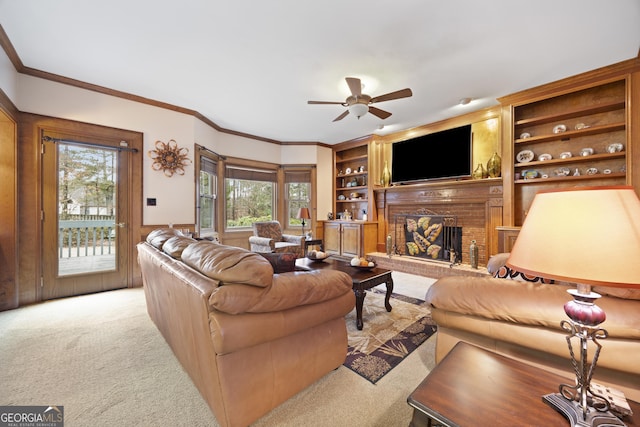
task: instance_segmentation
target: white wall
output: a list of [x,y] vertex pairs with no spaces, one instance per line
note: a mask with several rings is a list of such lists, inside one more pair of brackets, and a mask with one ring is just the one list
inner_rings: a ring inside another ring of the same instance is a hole
[[317,146],[317,152],[318,156],[317,161],[318,166],[317,171],[317,209],[316,217],[318,220],[327,219],[327,213],[332,212],[334,195],[333,190],[334,175],[333,166],[333,151],[329,148]]
[[0,49],[0,87],[9,98],[15,105],[17,97],[17,73],[11,62],[3,49]]
[[[178,145],[189,149],[189,157],[193,160],[195,142],[222,155],[281,164],[318,164],[318,181],[319,187],[317,204],[324,219],[331,208],[331,190],[320,184],[331,181],[332,158],[330,149],[313,145],[296,146],[273,144],[217,131],[193,116],[34,77],[16,73],[12,66],[17,82],[17,88],[12,88],[12,78],[0,80],[0,86],[9,95],[20,111],[141,132],[144,140],[143,161],[143,201],[147,198],[156,198],[157,205],[150,207],[143,203],[143,224],[195,223],[194,203],[195,194],[193,165],[187,166],[185,176],[175,175],[169,179],[162,173],[151,169],[152,162],[147,153],[154,148],[155,142],[159,140],[165,143],[174,138]],[[4,56],[0,56],[0,67]]]

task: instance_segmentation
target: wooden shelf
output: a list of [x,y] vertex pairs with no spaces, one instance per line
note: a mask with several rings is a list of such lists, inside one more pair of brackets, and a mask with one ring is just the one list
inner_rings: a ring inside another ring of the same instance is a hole
[[514,183],[517,184],[540,184],[558,182],[564,182],[584,180],[604,179],[625,178],[627,173],[613,173],[609,174],[597,173],[599,174],[589,175],[584,174],[579,176],[560,176],[544,178],[525,179],[515,180]]
[[622,152],[610,153],[595,154],[587,156],[577,156],[564,159],[552,159],[545,161],[534,161],[523,163],[518,163],[514,164],[514,168],[529,168],[537,166],[543,166],[579,163],[589,162],[612,159],[623,158],[625,157],[625,153],[623,150]]
[[[627,80],[620,78],[599,83],[595,81],[574,90],[546,92],[542,98],[535,90],[531,92],[531,101],[512,106],[513,155],[511,167],[514,176],[530,169],[538,172],[538,177],[531,179],[515,179],[512,186],[513,208],[510,219],[511,225],[522,225],[537,191],[545,187],[561,189],[570,188],[580,184],[599,186],[626,183],[628,176],[625,170],[627,165],[631,142],[628,138],[629,126],[629,102]],[[537,153],[551,153],[555,158],[540,162],[537,157],[526,163],[517,161],[517,154],[523,150],[531,150]],[[607,147],[613,143],[622,143],[625,150],[609,154]],[[584,147],[591,147],[597,152],[588,156],[578,155]],[[553,133],[553,127],[562,123],[568,128],[565,132]],[[559,167],[569,169],[570,175],[556,175]],[[560,159],[561,152],[572,152],[572,157]],[[585,172],[592,167],[600,172],[589,176]],[[528,138],[519,138],[524,131],[532,135]],[[579,129],[574,129],[580,122],[589,126]],[[575,170],[580,171],[581,175],[573,176]],[[612,172],[604,175],[604,169]]]
[[368,202],[368,199],[347,199],[343,200],[336,200],[337,203],[353,203]]
[[626,126],[624,122],[615,123],[590,127],[578,130],[573,130],[555,134],[550,134],[538,136],[534,136],[527,138],[519,138],[514,141],[515,145],[524,144],[533,144],[551,141],[555,141],[568,140],[572,138],[599,134],[617,131],[621,130],[625,130]]
[[368,155],[366,154],[362,155],[361,155],[349,157],[341,159],[336,159],[336,164],[338,164],[350,162],[360,160],[366,160],[368,159]]
[[616,102],[604,103],[566,111],[560,114],[554,114],[526,119],[518,120],[515,122],[515,126],[520,127],[537,125],[551,123],[569,119],[581,117],[596,114],[617,110],[621,110],[625,108],[625,102],[623,101]]
[[347,174],[345,173],[336,175],[336,178],[342,178],[360,176],[364,176],[368,174],[367,172],[353,172],[349,174]]
[[353,186],[351,187],[341,187],[336,189],[337,191],[341,191],[358,190],[365,190],[369,187],[365,186]]

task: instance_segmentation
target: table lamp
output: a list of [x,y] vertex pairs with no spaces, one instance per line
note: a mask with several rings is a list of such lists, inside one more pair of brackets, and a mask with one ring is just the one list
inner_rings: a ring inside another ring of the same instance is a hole
[[305,225],[305,221],[306,219],[310,219],[310,213],[308,208],[304,207],[299,209],[297,214],[297,218],[303,220],[301,221],[302,229],[302,235],[304,236],[305,234],[304,229]]
[[[508,266],[523,273],[577,284],[577,288],[567,291],[575,298],[565,304],[564,310],[569,319],[561,322],[562,329],[567,332],[567,342],[576,377],[575,385],[560,384],[559,392],[543,396],[543,400],[567,417],[573,426],[612,425],[626,425],[610,412],[610,401],[592,390],[591,381],[602,345],[597,341],[607,338],[608,332],[598,326],[607,319],[604,311],[594,303],[601,295],[591,291],[591,286],[605,286],[625,288],[640,288],[640,269],[637,264],[640,259],[640,201],[632,186],[602,186],[540,192],[536,194],[507,261]],[[588,347],[596,347],[590,364],[587,359]],[[577,338],[580,350],[574,352],[572,343]]]

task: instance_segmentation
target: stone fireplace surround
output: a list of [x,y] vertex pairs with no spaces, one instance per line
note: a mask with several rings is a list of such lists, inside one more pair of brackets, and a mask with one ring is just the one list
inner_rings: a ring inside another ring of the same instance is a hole
[[[478,180],[446,181],[375,188],[376,206],[378,225],[378,253],[371,255],[381,267],[436,278],[446,275],[457,274],[486,274],[486,264],[491,255],[498,253],[498,240],[497,227],[503,226],[503,190],[501,177]],[[428,210],[443,215],[455,215],[457,219],[457,226],[462,228],[462,263],[452,267],[446,262],[425,260],[412,257],[395,255],[390,258],[385,254],[385,243],[387,234],[396,235],[395,215],[416,213],[421,210]],[[469,249],[472,240],[476,240],[478,247],[479,269],[475,270],[470,268]]]

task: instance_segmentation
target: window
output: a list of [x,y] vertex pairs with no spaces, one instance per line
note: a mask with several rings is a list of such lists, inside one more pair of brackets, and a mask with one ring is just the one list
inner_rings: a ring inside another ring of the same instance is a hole
[[[311,193],[311,172],[308,170],[285,170],[284,178],[285,184],[285,191],[287,215],[287,226],[301,226],[301,219],[296,218],[299,208],[306,207],[310,207]],[[307,226],[310,221],[306,221]]]
[[214,236],[216,233],[216,210],[217,188],[217,163],[205,155],[200,156],[199,178],[197,199],[198,203],[197,207],[198,235],[202,237],[207,236]]
[[227,166],[225,170],[225,193],[226,229],[233,229],[246,228],[251,226],[253,222],[271,220],[275,219],[275,200],[277,176],[277,171],[261,170]]

